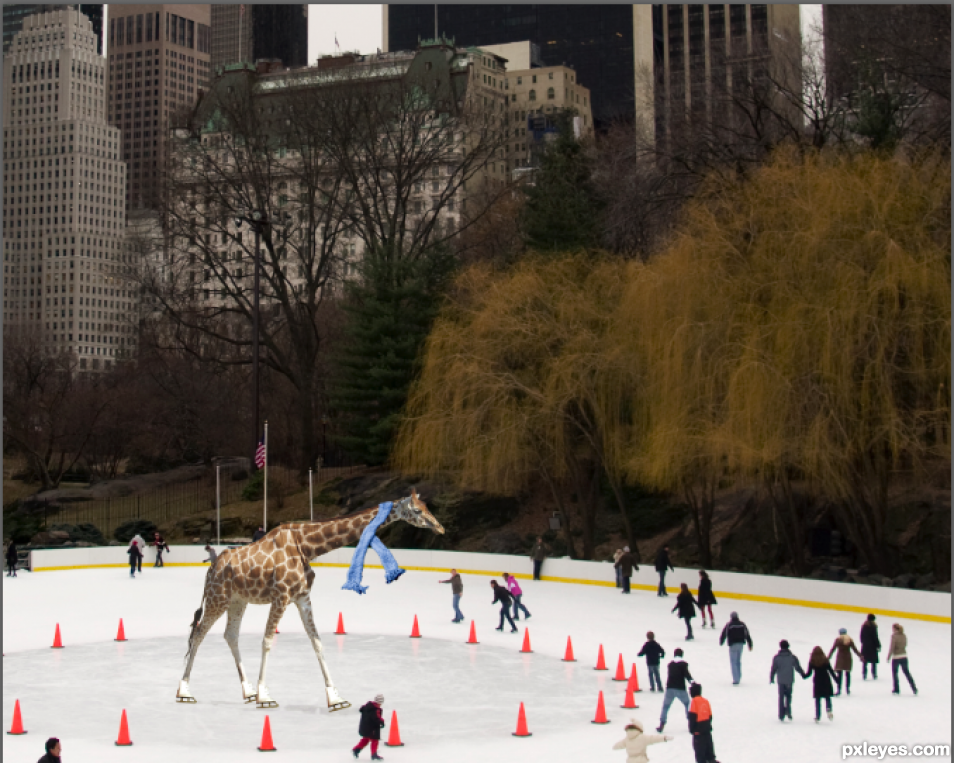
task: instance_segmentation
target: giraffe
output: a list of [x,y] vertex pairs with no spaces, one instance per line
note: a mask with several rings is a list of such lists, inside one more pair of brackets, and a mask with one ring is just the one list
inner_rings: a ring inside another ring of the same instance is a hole
[[[202,604],[196,612],[189,641],[186,666],[177,694],[177,702],[197,702],[189,689],[190,674],[198,648],[215,622],[227,612],[228,616],[225,637],[234,657],[246,703],[256,701],[258,707],[274,707],[278,704],[270,697],[265,682],[267,660],[279,621],[290,604],[296,605],[317,657],[324,678],[328,708],[333,711],[349,707],[350,703],[342,699],[335,687],[323,655],[323,649],[313,618],[310,594],[315,575],[310,566],[311,561],[322,554],[357,541],[364,529],[377,515],[378,507],[372,507],[347,516],[316,522],[283,523],[256,542],[243,547],[222,552],[206,576]],[[257,689],[248,683],[239,652],[238,637],[243,614],[249,603],[271,605],[262,646],[262,657]],[[443,534],[444,529],[412,488],[411,495],[395,503],[383,526],[399,520]]]

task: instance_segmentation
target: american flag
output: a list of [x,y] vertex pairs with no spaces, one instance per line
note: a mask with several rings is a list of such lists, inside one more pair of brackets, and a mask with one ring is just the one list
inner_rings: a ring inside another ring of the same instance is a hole
[[255,464],[257,468],[262,469],[266,463],[266,446],[265,446],[264,438],[259,440],[255,455]]

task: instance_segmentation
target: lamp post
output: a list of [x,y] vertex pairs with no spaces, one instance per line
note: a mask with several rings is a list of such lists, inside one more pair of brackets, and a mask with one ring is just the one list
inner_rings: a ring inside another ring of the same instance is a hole
[[255,239],[253,256],[254,262],[253,289],[252,334],[253,415],[253,434],[251,466],[255,467],[255,453],[257,448],[260,416],[259,387],[259,336],[260,314],[259,302],[260,280],[260,243],[262,230],[268,225],[268,219],[263,212],[256,210],[249,214],[243,215],[235,218],[236,228],[241,228],[243,222],[248,222],[254,231]]

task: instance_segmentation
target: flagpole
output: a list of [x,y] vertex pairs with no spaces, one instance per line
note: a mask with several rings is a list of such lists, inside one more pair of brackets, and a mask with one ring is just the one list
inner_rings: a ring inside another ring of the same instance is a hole
[[267,420],[264,423],[264,445],[265,449],[264,478],[264,509],[263,529],[267,534],[267,492],[268,494],[267,486],[268,443],[268,425]]
[[309,469],[309,493],[310,515],[310,521],[314,522],[313,515],[313,490],[312,473],[312,469]]
[[216,516],[217,538],[217,545],[221,545],[220,520],[220,464],[216,464]]

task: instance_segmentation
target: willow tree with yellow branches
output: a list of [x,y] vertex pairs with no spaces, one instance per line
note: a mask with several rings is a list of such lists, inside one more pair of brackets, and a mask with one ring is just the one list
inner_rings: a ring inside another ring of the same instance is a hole
[[621,509],[624,480],[681,495],[689,506],[701,564],[712,564],[712,525],[717,499],[727,487],[761,486],[775,508],[779,540],[796,571],[804,572],[807,522],[798,493],[831,504],[839,523],[873,571],[893,571],[891,491],[950,468],[950,160],[904,161],[876,156],[780,155],[742,183],[711,185],[688,212],[679,234],[665,251],[647,263],[623,263],[588,254],[525,260],[503,274],[481,267],[466,270],[430,337],[392,459],[397,467],[417,473],[452,472],[465,487],[514,493],[543,479],[564,517],[568,545],[574,554],[568,495],[576,495],[584,556],[591,556],[601,480],[611,485]]
[[763,485],[779,514],[782,542],[796,571],[804,573],[805,521],[792,486],[796,481],[833,506],[840,524],[873,570],[889,571],[890,489],[923,476],[933,467],[950,465],[950,163],[936,160],[908,163],[874,156],[801,158],[782,154],[741,186],[715,186],[691,211],[679,239],[647,268],[633,268],[617,325],[620,351],[639,358],[648,375],[635,395],[645,411],[645,426],[634,430],[630,475],[658,487],[683,490],[695,521],[702,562],[706,563],[716,488],[732,481]]
[[[622,264],[579,255],[544,264],[533,258],[524,261],[501,279],[485,266],[473,267],[460,277],[449,305],[427,341],[421,376],[412,391],[393,457],[396,466],[412,473],[455,473],[461,485],[476,489],[514,493],[542,481],[548,486],[561,517],[569,554],[592,558],[595,524],[604,476],[620,496],[622,481],[618,449],[626,441],[610,431],[621,419],[629,388],[621,374],[621,367],[607,348],[608,326],[622,291]],[[574,526],[582,532],[582,550],[576,550]]]

